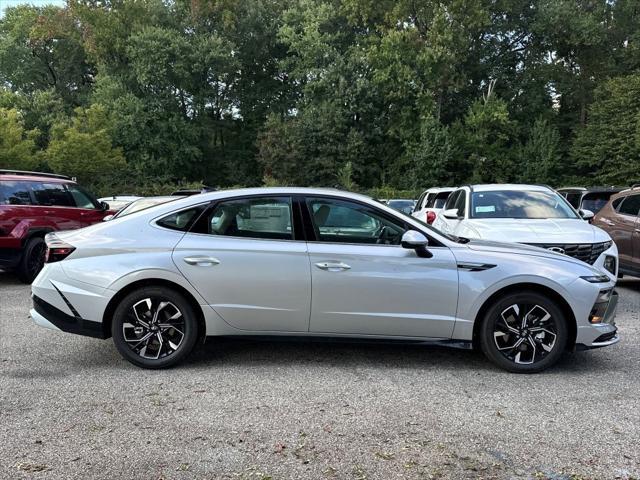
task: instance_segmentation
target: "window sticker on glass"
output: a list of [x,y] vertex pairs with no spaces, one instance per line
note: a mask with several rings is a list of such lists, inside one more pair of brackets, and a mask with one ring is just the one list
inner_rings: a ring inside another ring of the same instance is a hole
[[475,213],[490,213],[495,212],[495,206],[491,205],[489,206],[476,206],[475,209]]

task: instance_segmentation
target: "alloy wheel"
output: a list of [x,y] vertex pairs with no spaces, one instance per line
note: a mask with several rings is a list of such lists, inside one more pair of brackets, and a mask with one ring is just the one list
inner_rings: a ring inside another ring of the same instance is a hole
[[31,251],[28,259],[27,260],[27,270],[31,278],[35,278],[44,266],[45,260],[46,245],[42,242],[35,245]]
[[123,323],[122,328],[124,339],[129,348],[142,358],[154,360],[164,358],[173,354],[179,349],[185,337],[185,320],[181,311],[174,303],[163,299],[150,297],[139,301],[132,306],[128,316],[128,321]]
[[539,362],[555,348],[558,331],[556,321],[546,309],[536,304],[513,304],[502,311],[500,315],[496,320],[494,325],[493,338],[498,351],[507,359],[517,364],[529,365]]

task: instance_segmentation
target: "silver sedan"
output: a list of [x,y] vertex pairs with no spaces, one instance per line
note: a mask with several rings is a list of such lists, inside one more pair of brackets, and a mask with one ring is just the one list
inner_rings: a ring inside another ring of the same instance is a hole
[[589,265],[566,255],[517,244],[476,241],[447,235],[364,196],[334,190],[291,188],[265,188],[212,192],[173,201],[77,231],[47,235],[47,264],[33,284],[32,319],[41,326],[98,338],[113,338],[116,347],[128,361],[145,368],[171,367],[184,359],[203,336],[251,336],[336,337],[382,341],[390,340],[481,349],[494,364],[513,372],[538,372],[554,364],[567,349],[604,347],[619,341],[614,319],[617,300],[614,281]]

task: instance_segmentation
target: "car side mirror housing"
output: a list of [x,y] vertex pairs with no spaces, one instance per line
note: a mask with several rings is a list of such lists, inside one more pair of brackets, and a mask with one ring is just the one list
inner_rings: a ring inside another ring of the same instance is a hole
[[446,209],[448,210],[444,210],[442,214],[445,218],[450,219],[457,220],[461,218],[458,214],[458,210],[456,209]]
[[581,209],[580,208],[579,213],[584,220],[589,221],[593,219],[595,215],[594,214],[591,210],[583,209]]
[[430,258],[434,255],[427,249],[429,243],[427,237],[422,233],[415,230],[408,230],[402,235],[401,242],[401,246],[406,249],[413,249],[419,257]]
[[103,201],[101,202],[100,203],[100,208],[102,211],[106,211],[110,209],[109,204]]

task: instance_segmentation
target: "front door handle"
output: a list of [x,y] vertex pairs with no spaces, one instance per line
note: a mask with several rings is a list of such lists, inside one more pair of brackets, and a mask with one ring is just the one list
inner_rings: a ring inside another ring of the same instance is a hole
[[219,264],[220,262],[219,260],[213,257],[205,256],[195,256],[191,257],[187,257],[183,258],[184,262],[190,265],[205,266],[214,266]]
[[322,270],[334,272],[341,271],[349,270],[351,268],[349,265],[342,262],[334,262],[327,261],[323,262],[314,263],[316,267]]

